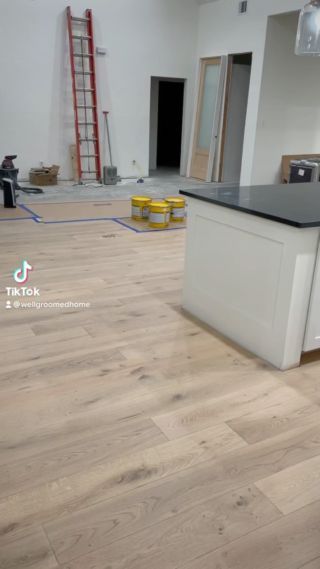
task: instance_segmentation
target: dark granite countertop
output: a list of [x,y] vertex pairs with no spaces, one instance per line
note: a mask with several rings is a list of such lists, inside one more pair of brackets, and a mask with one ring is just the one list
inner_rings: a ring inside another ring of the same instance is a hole
[[301,184],[291,184],[260,186],[242,186],[236,185],[232,186],[220,187],[208,185],[207,187],[184,190],[180,190],[180,193],[189,197],[243,212],[284,224],[300,228],[305,228],[320,227],[320,183],[313,184],[309,183],[303,183]]

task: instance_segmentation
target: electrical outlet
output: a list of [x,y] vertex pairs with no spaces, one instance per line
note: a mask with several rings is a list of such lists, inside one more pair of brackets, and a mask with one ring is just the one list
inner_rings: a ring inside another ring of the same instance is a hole
[[96,54],[99,55],[107,55],[107,49],[105,47],[97,46],[96,49]]

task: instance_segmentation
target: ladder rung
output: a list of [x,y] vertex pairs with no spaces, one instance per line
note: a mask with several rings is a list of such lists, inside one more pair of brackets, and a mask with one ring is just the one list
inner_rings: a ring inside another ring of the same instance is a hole
[[83,154],[79,156],[81,157],[79,158],[94,158],[98,156],[98,154]]
[[91,75],[94,73],[91,71],[77,71],[76,69],[75,74],[80,75]]
[[76,91],[79,92],[94,92],[94,90],[90,88],[76,88]]
[[97,173],[97,170],[82,170],[82,173],[94,174]]
[[78,125],[81,126],[85,126],[94,125],[97,123],[95,122],[89,122],[81,121],[79,122],[78,120]]
[[91,36],[81,35],[72,35],[72,38],[76,40],[91,40],[92,38]]
[[77,105],[77,108],[84,109],[93,109],[97,107],[94,105]]
[[98,140],[97,138],[81,138],[80,136],[79,141],[82,142],[94,142]]
[[73,17],[72,15],[71,20],[77,22],[86,23],[90,20],[87,18]]
[[94,57],[92,56],[94,55],[90,54],[74,53],[73,55],[75,56],[73,57],[89,58]]

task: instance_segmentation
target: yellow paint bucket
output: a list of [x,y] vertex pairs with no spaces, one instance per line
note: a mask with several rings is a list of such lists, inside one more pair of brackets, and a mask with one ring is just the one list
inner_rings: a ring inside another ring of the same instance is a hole
[[185,218],[185,200],[184,198],[176,197],[168,197],[164,200],[170,205],[171,211],[170,220],[173,222],[184,222]]
[[132,212],[132,219],[134,219],[140,221],[144,219],[148,219],[149,213],[149,205],[152,201],[151,198],[144,196],[132,196],[131,200]]
[[168,227],[170,218],[170,205],[163,201],[155,201],[150,203],[149,208],[149,226],[155,228],[164,228]]

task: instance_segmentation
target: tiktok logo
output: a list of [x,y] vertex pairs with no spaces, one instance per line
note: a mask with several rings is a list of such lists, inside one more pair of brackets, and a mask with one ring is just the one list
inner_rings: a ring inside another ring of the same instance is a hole
[[17,269],[13,274],[14,279],[17,283],[22,284],[27,282],[29,276],[29,272],[33,270],[33,268],[25,259],[22,263],[22,266]]

